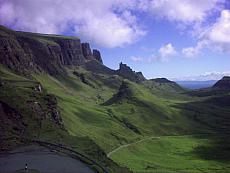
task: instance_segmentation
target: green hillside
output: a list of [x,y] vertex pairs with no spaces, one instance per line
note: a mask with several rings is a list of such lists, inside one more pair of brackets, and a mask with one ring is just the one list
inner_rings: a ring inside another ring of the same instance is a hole
[[110,157],[122,165],[127,166],[133,170],[138,173],[147,172],[166,172],[174,173],[178,172],[189,173],[202,173],[204,172],[221,173],[229,172],[230,167],[229,164],[229,140],[226,140],[226,136],[219,137],[207,135],[195,135],[193,136],[162,136],[158,138],[148,138],[147,140],[137,143],[132,144],[113,153]]
[[[111,172],[129,172],[128,168],[135,172],[152,172],[156,171],[171,172],[179,171],[186,172],[230,172],[229,161],[229,144],[228,140],[230,127],[230,107],[229,102],[230,94],[228,89],[215,88],[193,91],[186,91],[174,82],[163,78],[150,80],[146,80],[141,73],[134,72],[126,65],[122,65],[122,70],[112,70],[95,60],[87,61],[82,65],[70,64],[72,65],[61,64],[59,54],[63,57],[68,55],[61,52],[58,39],[76,39],[71,37],[51,36],[19,32],[16,36],[10,37],[12,42],[18,41],[13,37],[28,39],[32,42],[36,39],[42,39],[45,46],[41,46],[41,54],[33,60],[34,65],[27,69],[27,64],[34,56],[24,56],[23,51],[27,54],[27,49],[20,47],[21,42],[17,42],[19,49],[12,53],[13,59],[8,62],[4,56],[0,57],[0,111],[1,115],[0,136],[1,151],[7,151],[18,146],[29,144],[34,140],[45,141],[71,147],[76,151],[89,158],[94,160]],[[11,31],[0,28],[1,37],[8,36]],[[50,60],[41,60],[43,48]],[[21,56],[25,58],[22,65]],[[30,46],[31,51],[37,48]],[[122,75],[123,71],[129,73]],[[16,56],[19,50],[20,56]]]

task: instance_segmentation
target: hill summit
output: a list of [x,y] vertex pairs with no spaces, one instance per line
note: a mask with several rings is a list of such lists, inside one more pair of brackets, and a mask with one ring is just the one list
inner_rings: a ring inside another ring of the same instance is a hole
[[217,89],[230,90],[230,76],[224,76],[221,80],[217,81],[214,85],[213,88]]

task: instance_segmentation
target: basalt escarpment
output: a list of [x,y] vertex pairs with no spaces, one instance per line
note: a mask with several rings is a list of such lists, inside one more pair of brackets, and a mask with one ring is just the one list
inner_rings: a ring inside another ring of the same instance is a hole
[[97,61],[98,61],[103,64],[103,61],[99,50],[93,49],[93,55]]
[[68,37],[56,35],[37,34],[33,33],[21,32],[17,32],[6,28],[0,25],[0,63],[13,70],[25,74],[29,74],[32,72],[46,72],[52,75],[60,74],[61,73],[65,73],[65,66],[77,66],[84,65],[87,61],[91,60],[95,60],[102,63],[101,57],[99,51],[93,54],[88,43],[81,43],[80,39],[76,37]]
[[86,59],[87,60],[91,60],[95,59],[92,53],[89,43],[83,43],[81,44],[82,48],[82,51],[83,55]]
[[111,75],[118,75],[124,78],[134,82],[140,83],[146,80],[142,73],[133,71],[130,67],[125,64],[121,63],[118,70],[113,70],[103,65],[103,63],[100,51],[95,49],[91,50],[89,43],[81,43],[80,39],[76,37],[63,36],[57,35],[52,35],[33,33],[13,31],[2,26],[0,26],[0,63],[10,69],[18,73],[26,75],[30,75],[32,73],[42,73],[44,72],[54,76],[67,73],[65,67],[70,67],[81,66],[94,73],[99,73]]
[[84,66],[85,68],[85,69],[94,73],[97,73],[109,75],[117,75],[134,82],[140,83],[144,81],[146,81],[146,79],[143,75],[142,72],[136,72],[131,69],[128,65],[124,64],[121,62],[118,70],[114,70],[107,67],[101,63],[95,60],[87,62]]
[[133,71],[130,67],[125,64],[124,65],[121,61],[119,69],[117,70],[117,74],[125,78],[138,83],[142,82],[146,80],[142,73],[143,72],[137,72]]

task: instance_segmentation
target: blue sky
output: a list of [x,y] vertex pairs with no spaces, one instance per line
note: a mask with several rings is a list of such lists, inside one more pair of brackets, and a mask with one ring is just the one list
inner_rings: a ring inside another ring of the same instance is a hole
[[[222,76],[218,74],[224,72],[222,73],[229,75],[230,67],[230,57],[228,51],[224,51],[214,50],[211,48],[204,48],[198,53],[191,57],[187,57],[181,52],[183,48],[192,46],[196,46],[198,39],[197,37],[191,34],[192,30],[190,26],[184,30],[177,27],[179,27],[177,22],[165,20],[166,19],[158,19],[154,20],[148,16],[144,16],[147,14],[143,14],[139,17],[144,20],[140,21],[148,30],[147,34],[134,44],[119,48],[107,48],[99,47],[103,55],[104,63],[108,66],[115,69],[118,68],[118,63],[121,61],[131,66],[134,70],[138,71],[142,71],[144,75],[148,78],[160,77],[175,78],[180,80],[185,79],[189,80],[198,77],[204,76],[204,80],[207,79],[218,79]],[[159,56],[158,50],[165,45],[169,44],[170,42],[175,48],[177,52],[175,55],[169,56],[168,60],[165,61],[157,60],[148,61],[147,59],[152,56]],[[216,22],[221,15],[221,11],[218,11],[206,18],[206,21],[209,25]],[[132,57],[140,57],[140,60],[132,60]],[[206,76],[205,73],[214,73],[213,76]],[[230,37],[229,35],[226,37]]]
[[54,1],[52,0],[0,0],[0,24],[19,30],[45,33],[73,35],[80,37],[83,41],[90,42],[92,48],[96,48],[100,50],[103,57],[104,64],[114,69],[118,68],[119,62],[127,63],[134,71],[142,71],[147,78],[164,77],[177,80],[201,80],[218,79],[225,75],[230,75],[230,4],[229,0],[109,0],[69,0],[67,4],[65,0]]

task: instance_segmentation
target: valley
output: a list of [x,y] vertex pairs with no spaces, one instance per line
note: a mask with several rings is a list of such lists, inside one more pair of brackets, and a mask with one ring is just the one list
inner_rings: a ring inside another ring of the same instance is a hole
[[[93,56],[88,44],[83,46],[80,39],[69,37],[18,32],[0,27],[0,118],[1,122],[0,129],[0,140],[1,152],[10,151],[19,147],[34,144],[34,140],[44,141],[68,147],[94,161],[110,172],[118,173],[173,172],[199,173],[204,172],[222,173],[230,171],[229,135],[230,131],[230,98],[229,77],[225,77],[212,87],[198,90],[186,90],[173,81],[162,78],[148,80],[139,72],[133,71],[128,65],[121,63],[118,70],[113,70],[103,65],[102,58]],[[90,166],[99,172],[104,172],[92,162]],[[91,53],[84,54],[84,47]],[[89,164],[86,160],[82,162]],[[59,153],[64,152],[60,149]]]

